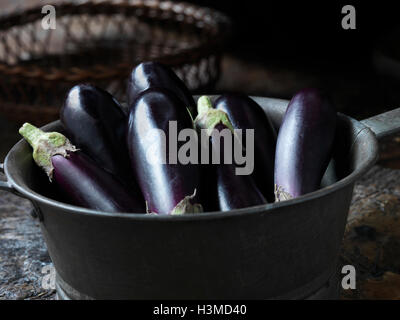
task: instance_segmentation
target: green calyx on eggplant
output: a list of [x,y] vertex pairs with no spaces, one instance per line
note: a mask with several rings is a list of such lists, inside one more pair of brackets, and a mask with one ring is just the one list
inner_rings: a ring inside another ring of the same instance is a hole
[[142,62],[133,69],[130,75],[127,89],[128,103],[130,108],[139,94],[150,88],[156,88],[167,89],[176,95],[182,102],[185,108],[189,109],[192,116],[195,117],[196,113],[195,104],[194,100],[188,89],[181,79],[176,75],[172,69],[165,65],[154,61],[150,61],[146,62]]
[[[225,112],[228,116],[234,129],[240,129],[244,131],[248,129],[254,129],[254,169],[252,176],[261,192],[266,197],[269,202],[273,202],[275,197],[274,194],[274,165],[277,134],[270,120],[262,108],[256,102],[246,95],[236,94],[224,94],[217,98],[215,102],[215,108]],[[246,148],[245,139],[242,145]]]
[[[178,141],[170,129],[170,124],[176,124],[176,132],[193,127],[190,116],[181,100],[170,91],[160,88],[150,88],[139,95],[131,106],[128,124],[127,141],[132,168],[147,204],[148,212],[159,214],[173,214],[196,213],[202,211],[202,206],[198,203],[199,195],[200,170],[199,165],[190,163],[182,164],[176,160],[171,161],[170,156],[176,153],[185,142]],[[172,150],[171,140],[176,143],[176,150]]]
[[19,132],[33,148],[33,158],[37,165],[45,171],[51,182],[55,184],[72,203],[78,206],[106,212],[123,212],[144,213],[144,203],[140,196],[131,192],[111,174],[100,167],[87,156],[80,151],[63,135],[57,132],[51,132],[47,133],[26,122],[20,129]]
[[275,158],[275,193],[276,201],[282,201],[297,197],[316,190],[320,188],[321,180],[330,160],[332,152],[335,134],[337,117],[336,112],[330,100],[327,96],[316,89],[309,88],[300,91],[292,98],[288,106],[280,128],[278,134]]
[[[206,130],[211,148],[212,152],[219,153],[220,164],[212,164],[207,166],[203,175],[211,187],[208,191],[207,197],[211,203],[217,202],[219,210],[225,211],[259,205],[268,203],[257,187],[251,175],[241,175],[237,174],[237,164],[233,161],[225,161],[226,158],[234,159],[233,152],[234,139],[237,139],[232,125],[227,114],[223,111],[219,110],[213,108],[210,98],[206,96],[201,96],[198,101],[198,115],[195,120],[195,124],[198,130]],[[222,133],[223,131],[227,132],[232,136],[227,142]],[[225,154],[226,150],[230,150],[230,155]],[[226,147],[225,144],[230,142],[231,144]],[[216,202],[213,197],[217,197]],[[214,190],[211,186],[215,186]]]
[[74,86],[68,93],[63,106],[60,112],[60,119],[66,131],[67,136],[71,139],[72,143],[82,150],[104,169],[112,174],[124,183],[134,189],[137,189],[130,166],[128,153],[126,143],[127,114],[123,108],[113,96],[106,91],[94,86],[83,84]]
[[233,127],[229,119],[228,115],[224,112],[220,110],[214,109],[211,100],[208,96],[201,96],[198,100],[198,114],[194,122],[195,126],[200,129],[204,129],[207,130],[207,135],[211,136],[212,131],[217,124],[221,123],[233,132]]

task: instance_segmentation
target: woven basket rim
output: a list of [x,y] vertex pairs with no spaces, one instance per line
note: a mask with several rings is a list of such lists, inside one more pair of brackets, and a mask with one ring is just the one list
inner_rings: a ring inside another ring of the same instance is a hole
[[[215,30],[214,34],[204,42],[196,46],[185,49],[180,49],[179,52],[167,55],[163,55],[152,60],[167,63],[172,66],[177,65],[181,65],[183,60],[187,63],[191,63],[205,57],[218,52],[222,45],[229,36],[229,27],[231,23],[230,19],[225,15],[217,10],[185,2],[160,1],[154,0],[147,1],[143,0],[136,0],[129,2],[121,2],[121,0],[84,0],[77,3],[61,2],[54,4],[56,8],[58,17],[70,14],[116,14],[113,12],[101,11],[113,8],[123,8],[126,10],[142,9],[151,10],[172,11],[176,14],[183,14],[188,16],[192,12],[201,12],[196,18],[192,16],[195,20],[203,22],[207,25],[212,26]],[[130,71],[137,63],[133,61],[132,63],[118,63],[111,66],[100,64],[86,68],[70,67],[52,67],[49,74],[49,68],[36,66],[32,66],[26,67],[19,64],[11,65],[0,60],[0,75],[14,77],[29,79],[36,79],[46,81],[54,81],[61,80],[67,82],[85,81],[88,79],[99,80],[104,79],[119,78],[124,75],[128,75]],[[22,25],[36,21],[44,16],[41,12],[42,6],[38,5],[23,11],[16,12],[0,17],[0,31],[5,31],[17,25]],[[211,19],[207,21],[202,20],[206,13]]]

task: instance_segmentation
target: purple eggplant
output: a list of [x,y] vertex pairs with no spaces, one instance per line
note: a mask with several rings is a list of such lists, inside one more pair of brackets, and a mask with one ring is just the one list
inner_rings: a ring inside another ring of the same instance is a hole
[[320,187],[321,180],[330,160],[333,146],[336,124],[336,112],[330,101],[326,96],[316,89],[304,89],[295,95],[289,103],[278,134],[275,161],[275,191],[276,201],[281,201],[297,197],[316,190]]
[[[127,139],[132,168],[135,173],[138,182],[148,206],[148,211],[157,214],[170,214],[193,213],[201,211],[201,205],[195,203],[199,197],[199,166],[191,163],[181,164],[177,158],[173,159],[184,142],[177,143],[177,135],[182,129],[193,128],[192,122],[188,111],[182,113],[183,102],[171,92],[165,89],[157,88],[151,88],[140,94],[132,105],[130,110]],[[171,147],[174,143],[176,148]]]
[[[258,187],[269,202],[274,202],[274,167],[275,151],[277,134],[271,122],[261,107],[253,100],[245,95],[233,94],[226,94],[219,97],[215,102],[215,108],[224,111],[228,116],[234,129],[242,129],[244,134],[246,129],[254,129],[254,154],[255,158],[254,171],[252,175]],[[244,139],[243,144],[246,149],[245,141]]]
[[128,185],[135,185],[133,181],[126,142],[126,137],[127,115],[122,107],[112,95],[101,89],[90,85],[82,84],[73,87],[68,93],[60,114],[61,121],[66,131],[67,136],[71,139],[72,143],[82,150],[103,168]]
[[129,80],[127,93],[128,99],[128,105],[131,106],[138,95],[142,92],[150,88],[162,88],[172,91],[182,102],[185,110],[187,107],[190,111],[193,117],[195,117],[195,103],[188,89],[181,79],[176,75],[172,69],[160,63],[152,61],[147,62],[143,62],[136,66],[132,71]]
[[[233,132],[233,128],[226,113],[212,108],[211,100],[206,96],[202,96],[198,102],[198,115],[195,121],[196,127],[200,130],[206,130],[209,137],[210,147],[209,146],[210,164],[212,159],[212,152],[219,153],[219,163],[208,165],[207,170],[206,177],[209,182],[210,188],[208,191],[208,197],[213,203],[213,195],[211,194],[214,190],[212,186],[215,185],[218,205],[220,210],[225,211],[265,204],[266,200],[258,188],[251,174],[238,174],[238,166],[235,161],[234,154],[234,144],[233,142],[236,137]],[[224,135],[220,133],[224,130],[231,136],[230,141],[225,141]],[[229,157],[232,161],[226,161],[226,156],[225,152],[230,152]],[[238,145],[242,146],[239,141]]]
[[56,132],[46,133],[30,124],[26,123],[21,128],[19,132],[26,139],[33,149],[33,158],[37,165],[45,171],[50,180],[54,182],[65,197],[75,205],[106,212],[124,212],[145,213],[144,203],[141,197],[132,193],[111,174],[100,167],[85,154],[77,150],[75,146],[71,144],[67,138],[61,134]]
[[[216,180],[219,208],[220,210],[225,211],[242,208],[268,203],[257,187],[251,175],[237,175],[236,172],[237,165],[235,163],[229,164],[221,163],[215,167],[216,175]],[[218,131],[221,131],[229,128],[220,123],[213,128]],[[223,157],[224,141],[220,144],[221,160]],[[211,137],[211,144],[213,148],[215,142],[213,137]]]

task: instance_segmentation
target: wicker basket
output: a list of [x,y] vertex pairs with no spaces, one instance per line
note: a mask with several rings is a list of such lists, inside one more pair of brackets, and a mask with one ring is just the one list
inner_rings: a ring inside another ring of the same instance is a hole
[[62,3],[56,6],[56,29],[43,30],[41,7],[31,9],[5,17],[0,19],[0,111],[9,118],[17,122],[30,121],[39,125],[56,119],[66,93],[75,83],[91,83],[106,89],[123,102],[125,99],[126,81],[131,70],[136,64],[144,60],[156,60],[172,66],[176,72],[192,91],[211,89],[219,75],[221,49],[229,29],[229,20],[223,15],[211,9],[199,7],[190,4],[165,1],[82,1],[78,3]]

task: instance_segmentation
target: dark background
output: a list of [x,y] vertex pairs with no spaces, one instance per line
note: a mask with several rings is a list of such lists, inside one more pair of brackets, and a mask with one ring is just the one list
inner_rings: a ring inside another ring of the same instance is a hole
[[[233,19],[234,27],[231,49],[237,52],[254,56],[265,61],[270,58],[286,59],[292,61],[301,60],[310,63],[325,59],[350,65],[354,62],[360,63],[360,59],[366,59],[374,45],[382,35],[386,34],[399,24],[398,11],[393,2],[383,1],[359,2],[337,1],[257,1],[253,0],[237,1],[221,0],[217,1],[207,0],[192,0],[191,2],[215,8],[226,13]],[[353,5],[356,10],[357,30],[345,30],[341,28],[342,12],[342,7],[348,4]]]
[[[264,95],[289,99],[296,91],[309,86],[322,87],[332,95],[338,110],[360,119],[391,109],[400,104],[400,53],[398,41],[400,33],[397,32],[400,22],[396,5],[388,1],[371,2],[323,1],[232,1],[192,0],[191,2],[220,10],[230,16],[233,22],[232,34],[227,50],[229,56],[233,57],[233,61],[224,61],[222,79],[217,87],[217,91],[240,91],[255,95]],[[344,16],[341,12],[343,5],[352,4],[356,10],[356,30],[344,30],[340,24]],[[382,53],[388,56],[396,57],[396,68],[384,66],[382,60]]]

